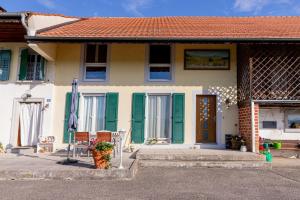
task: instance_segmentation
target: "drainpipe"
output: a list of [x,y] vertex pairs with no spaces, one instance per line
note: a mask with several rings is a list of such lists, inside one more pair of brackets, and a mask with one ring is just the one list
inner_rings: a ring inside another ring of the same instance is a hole
[[34,30],[30,30],[30,29],[27,24],[26,21],[27,14],[23,13],[21,13],[21,22],[25,29],[26,29],[28,37],[29,36],[35,36],[35,31]]
[[251,101],[251,121],[252,137],[252,152],[256,152],[255,146],[256,148],[255,141],[255,114],[254,103],[252,99]]

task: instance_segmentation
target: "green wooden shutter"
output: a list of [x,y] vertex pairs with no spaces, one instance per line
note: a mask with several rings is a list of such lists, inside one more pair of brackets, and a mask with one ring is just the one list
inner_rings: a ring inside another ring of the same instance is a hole
[[145,115],[145,93],[135,93],[133,94],[132,105],[132,122],[131,126],[132,128],[131,139],[132,143],[143,143],[144,141],[144,135]]
[[21,52],[21,59],[19,73],[19,80],[26,80],[27,73],[28,61],[28,49],[23,49]]
[[11,59],[11,50],[1,50],[0,53],[0,80],[4,81],[9,80],[10,65]]
[[111,131],[117,131],[118,115],[118,97],[119,97],[118,93],[107,93],[106,96],[106,103],[105,120],[105,129]]
[[177,93],[178,94],[173,94],[173,100],[172,119],[172,143],[176,143],[179,144],[184,142],[184,121],[185,103],[185,96],[186,95]]
[[[72,93],[70,92],[69,91],[66,95],[65,108],[64,125],[64,130],[63,141],[64,143],[68,143],[69,141],[69,136],[68,125],[70,114],[71,105],[72,97]],[[79,92],[78,95],[78,105],[79,107],[80,96]],[[71,140],[72,142],[73,140],[73,135],[72,133]],[[78,106],[77,113],[76,112],[78,118],[78,112],[79,108]]]

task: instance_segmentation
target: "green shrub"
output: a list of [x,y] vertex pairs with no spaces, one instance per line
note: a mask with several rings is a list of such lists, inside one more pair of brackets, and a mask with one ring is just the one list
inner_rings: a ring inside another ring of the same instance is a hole
[[113,145],[113,144],[106,142],[98,142],[97,144],[96,142],[95,149],[97,151],[108,151],[112,150],[114,146]]

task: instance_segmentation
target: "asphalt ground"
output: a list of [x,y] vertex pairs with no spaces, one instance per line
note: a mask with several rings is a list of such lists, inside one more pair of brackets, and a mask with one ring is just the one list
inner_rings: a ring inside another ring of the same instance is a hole
[[39,200],[86,199],[152,199],[235,199],[300,199],[300,168],[297,166],[291,166],[285,167],[275,167],[271,170],[228,169],[206,168],[140,168],[137,175],[133,180],[113,180],[91,181],[47,181],[43,180],[27,181],[0,181],[0,200],[16,200],[20,199],[25,200]]

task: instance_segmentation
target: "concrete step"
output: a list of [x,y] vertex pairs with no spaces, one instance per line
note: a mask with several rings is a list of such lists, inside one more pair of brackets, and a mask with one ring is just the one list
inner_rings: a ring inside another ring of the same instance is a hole
[[184,151],[176,150],[150,150],[142,149],[137,153],[136,158],[139,160],[149,160],[178,161],[265,161],[265,156],[259,154],[247,152],[244,153],[236,151],[216,150],[182,150]]
[[270,169],[272,168],[271,163],[267,163],[264,161],[182,161],[168,160],[164,161],[158,160],[139,160],[139,166],[142,167],[175,167],[196,168],[206,167],[211,168],[217,168],[238,169]]
[[300,149],[281,149],[279,150],[271,149],[271,154],[272,152],[273,157],[291,158],[300,158]]
[[10,153],[16,154],[31,155],[36,153],[36,148],[32,147],[16,147],[12,149],[11,149]]

